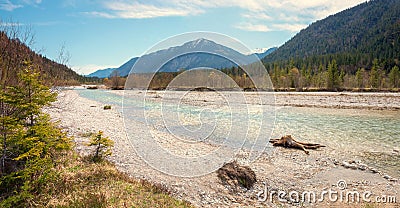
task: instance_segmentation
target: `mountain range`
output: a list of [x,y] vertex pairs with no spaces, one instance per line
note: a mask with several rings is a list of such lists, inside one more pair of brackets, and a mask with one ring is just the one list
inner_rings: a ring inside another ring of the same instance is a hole
[[[301,77],[311,76],[304,73],[306,68],[312,76],[326,69],[330,61],[335,60],[338,65],[339,72],[352,76],[361,68],[368,72],[373,66],[374,59],[378,60],[375,66],[379,66],[387,75],[392,68],[400,63],[400,0],[370,0],[327,17],[311,24],[278,48],[272,48],[264,53],[255,55],[261,58],[268,71],[273,71],[277,66],[280,70],[275,73],[287,73],[288,68],[302,69]],[[235,64],[217,57],[200,54],[191,54],[183,57],[179,57],[166,64],[160,71],[175,72],[181,69],[186,69],[204,65],[206,62],[208,67],[217,68],[231,68]],[[151,65],[153,55],[167,54],[174,50],[183,50],[197,43],[196,47],[208,47],[226,52],[233,52],[229,48],[205,39],[188,42],[182,45],[148,54],[142,57],[148,71],[154,70]],[[122,76],[126,76],[139,58],[135,57],[117,68],[113,69],[100,70],[88,76],[105,77],[115,70]],[[245,57],[242,53],[238,56]]]
[[[228,68],[236,66],[239,64],[249,64],[257,61],[257,57],[260,59],[273,52],[276,48],[271,48],[261,53],[257,53],[246,55],[240,53],[228,47],[219,44],[213,41],[206,39],[199,39],[187,42],[180,46],[177,46],[147,54],[140,57],[140,63],[134,68],[139,70],[138,72],[144,73],[147,72],[153,72],[158,68],[160,68],[159,72],[176,72],[183,69],[190,69],[200,67],[206,67],[219,69],[224,68]],[[105,78],[110,76],[114,71],[118,73],[119,76],[127,76],[131,70],[134,64],[138,61],[139,57],[134,57],[119,67],[117,68],[113,68],[98,70],[88,75],[88,77],[92,77]],[[159,63],[163,67],[158,66],[156,60],[169,60],[165,63]],[[178,54],[182,54],[176,57],[174,57]],[[235,61],[230,61],[229,59],[233,60]]]

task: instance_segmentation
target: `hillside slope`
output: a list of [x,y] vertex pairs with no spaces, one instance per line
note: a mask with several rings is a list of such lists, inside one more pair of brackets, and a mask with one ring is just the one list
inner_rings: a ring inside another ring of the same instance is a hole
[[41,74],[41,77],[46,84],[53,86],[68,85],[77,84],[90,79],[79,75],[77,73],[66,66],[55,62],[41,55],[36,53],[27,46],[17,38],[10,39],[4,31],[0,31],[0,82],[1,86],[8,86],[17,84],[15,82],[18,72],[24,68],[23,64],[25,61],[29,61],[33,63],[37,67]]
[[396,0],[372,0],[330,16],[322,20],[316,22],[300,32],[273,53],[266,57],[263,61],[268,62],[293,58],[304,58],[316,55],[321,55],[343,53],[355,53],[368,54],[374,58],[395,59],[399,58],[400,50],[400,1]]

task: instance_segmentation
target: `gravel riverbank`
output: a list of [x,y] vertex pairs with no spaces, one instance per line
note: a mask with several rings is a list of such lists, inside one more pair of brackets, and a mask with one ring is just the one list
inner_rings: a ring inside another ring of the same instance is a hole
[[[374,201],[382,196],[396,196],[397,203],[382,204],[377,206],[392,207],[399,206],[400,196],[400,184],[398,180],[372,167],[367,167],[360,161],[355,161],[351,158],[344,159],[340,156],[340,150],[327,147],[316,151],[311,151],[309,156],[298,150],[275,148],[269,154],[265,153],[254,162],[248,165],[255,171],[258,180],[253,189],[249,190],[234,190],[221,183],[215,172],[200,177],[184,178],[164,174],[152,168],[138,156],[128,140],[125,130],[123,116],[116,106],[112,106],[112,110],[103,110],[103,104],[79,96],[75,90],[66,90],[60,92],[58,101],[51,107],[46,110],[54,120],[61,120],[60,125],[67,131],[70,136],[74,136],[76,144],[76,150],[82,154],[88,154],[89,149],[83,144],[88,141],[87,133],[101,131],[115,142],[113,154],[109,159],[116,164],[117,168],[135,178],[142,179],[165,186],[175,197],[186,200],[199,207],[293,207],[302,206],[329,207],[333,205],[355,207],[359,207],[360,203],[348,203],[344,200],[335,199],[336,203],[326,195],[323,201],[319,201],[325,191],[357,191],[361,193],[370,192],[369,200]],[[303,93],[277,93],[275,97],[277,106],[301,106],[347,108],[387,109],[393,110],[400,109],[400,96],[396,94],[377,93],[366,96],[362,94],[334,93],[313,94]],[[287,193],[293,191],[301,194],[305,192],[315,192],[317,199],[315,203],[301,202],[279,201],[277,194],[279,191]],[[144,123],[137,122],[134,126],[136,126],[138,135],[148,130]],[[237,158],[239,162],[242,157],[246,157],[246,152],[241,152]],[[202,144],[201,149],[214,148],[212,145]],[[164,142],[163,145],[169,145],[176,148],[176,143]],[[170,141],[167,134],[164,141]],[[393,154],[399,154],[395,148]],[[179,146],[181,150],[186,146]],[[365,203],[361,198],[361,203]]]

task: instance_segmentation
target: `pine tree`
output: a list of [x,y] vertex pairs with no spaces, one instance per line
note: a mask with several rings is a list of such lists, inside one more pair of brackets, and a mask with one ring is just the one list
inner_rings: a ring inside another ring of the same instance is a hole
[[13,149],[13,145],[12,141],[15,141],[15,136],[21,134],[19,133],[23,130],[23,126],[19,124],[17,119],[13,115],[15,107],[12,96],[7,91],[3,90],[0,93],[0,129],[1,143],[0,172],[0,176],[6,174],[10,172],[6,167],[6,162],[12,160]]
[[365,69],[359,68],[357,71],[355,77],[356,75],[356,87],[359,88],[363,88],[364,86],[363,82],[364,76],[363,78],[364,70]]
[[[46,180],[53,175],[51,169],[54,166],[57,158],[63,150],[71,150],[71,141],[54,123],[50,122],[50,117],[41,110],[44,106],[55,100],[56,94],[51,92],[50,89],[42,84],[39,79],[39,74],[34,66],[28,62],[25,62],[25,67],[18,75],[18,86],[9,86],[0,93],[0,104],[1,112],[0,123],[0,128],[2,139],[2,158],[0,184],[0,198],[5,196],[2,194],[12,193],[4,203],[17,204],[23,204],[30,200],[33,196],[32,194],[46,185]],[[7,168],[6,161],[9,163]]]
[[339,86],[342,86],[343,88],[344,84],[344,78],[346,74],[345,74],[344,70],[341,70],[340,74],[338,78],[338,83],[337,83],[339,88]]
[[400,80],[399,82],[400,78],[400,73],[399,68],[398,66],[394,66],[391,70],[389,74],[389,78],[391,86],[395,88],[399,88]]
[[89,146],[93,146],[95,147],[95,151],[93,155],[93,161],[96,162],[100,161],[106,156],[108,156],[112,154],[111,150],[112,146],[113,148],[114,142],[107,137],[104,137],[102,131],[99,131],[97,134],[92,137],[90,141],[87,145]]
[[339,79],[338,70],[338,66],[336,62],[336,60],[332,60],[332,62],[329,62],[327,71],[326,80],[327,78],[326,85],[327,89],[328,89],[332,90],[337,88],[338,86],[339,88]]
[[31,126],[34,125],[35,120],[35,116],[40,115],[42,107],[46,106],[52,102],[56,101],[56,93],[52,93],[48,87],[42,84],[39,80],[39,76],[38,69],[33,65],[29,62],[24,62],[25,68],[18,75],[20,82],[19,86],[9,87],[10,94],[12,94],[14,104],[17,104],[18,108],[18,114],[17,116],[19,121],[24,122],[25,120],[25,125],[27,124]]
[[372,69],[371,67],[370,76],[370,86],[373,88],[378,88],[380,86],[380,82],[378,70],[379,66],[378,61],[377,59],[374,59]]

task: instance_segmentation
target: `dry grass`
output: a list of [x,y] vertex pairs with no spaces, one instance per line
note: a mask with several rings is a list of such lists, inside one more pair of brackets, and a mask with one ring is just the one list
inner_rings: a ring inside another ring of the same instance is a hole
[[114,165],[106,161],[96,163],[90,162],[90,159],[79,157],[75,155],[67,157],[71,160],[65,160],[62,165],[57,166],[57,171],[60,175],[52,182],[48,183],[47,187],[39,195],[37,201],[46,203],[40,203],[35,205],[49,207],[192,207],[189,203],[172,198],[162,186],[151,184],[145,181],[139,181],[131,179],[127,175],[117,171]]

